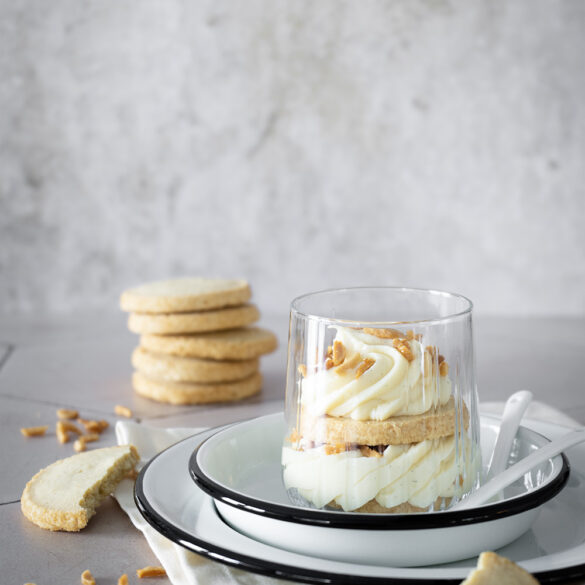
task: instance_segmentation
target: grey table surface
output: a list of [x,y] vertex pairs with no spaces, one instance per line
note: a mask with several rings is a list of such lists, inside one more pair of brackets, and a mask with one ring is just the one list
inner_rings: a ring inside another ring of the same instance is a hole
[[[79,410],[82,416],[103,418],[115,423],[114,404],[123,404],[131,408],[137,420],[157,426],[214,426],[283,410],[288,315],[265,316],[260,324],[272,330],[279,336],[279,350],[262,358],[261,367],[265,380],[261,395],[235,404],[180,407],[155,403],[134,395],[130,384],[131,372],[130,355],[139,340],[126,329],[125,316],[113,311],[105,314],[57,316],[0,317],[0,469],[0,537],[0,582],[15,585],[31,582],[43,585],[78,584],[82,570],[89,568],[100,583],[116,583],[121,573],[127,573],[134,583],[136,568],[158,562],[142,536],[133,526],[114,500],[109,499],[80,534],[52,533],[32,525],[20,512],[19,498],[26,483],[39,469],[73,452],[71,443],[61,446],[52,435],[26,440],[18,430],[22,427],[55,423],[57,407],[71,407]],[[537,400],[551,404],[585,425],[585,318],[543,318],[477,317],[475,321],[475,345],[480,401],[500,401],[519,388],[530,388]],[[99,441],[100,446],[116,444],[112,424]],[[170,582],[163,578],[156,581],[162,585]]]

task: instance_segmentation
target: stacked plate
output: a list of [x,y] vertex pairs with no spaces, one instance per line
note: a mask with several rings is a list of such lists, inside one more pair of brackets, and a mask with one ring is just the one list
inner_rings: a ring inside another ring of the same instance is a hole
[[[143,469],[136,485],[136,502],[147,521],[162,533],[184,547],[222,562],[255,572],[307,582],[327,579],[331,582],[381,582],[389,580],[429,581],[462,580],[475,565],[475,555],[484,550],[500,549],[501,554],[519,562],[543,582],[585,575],[585,540],[583,482],[585,475],[585,449],[577,446],[569,451],[573,465],[570,483],[567,457],[558,456],[535,468],[505,491],[502,500],[469,510],[399,515],[358,514],[298,507],[290,504],[281,479],[280,453],[284,428],[283,416],[279,413],[203,433],[180,443],[157,456]],[[519,459],[546,443],[547,439],[532,430],[520,428],[511,457]],[[482,419],[482,448],[488,455],[496,438],[499,420],[486,417]],[[567,430],[551,425],[540,425],[549,436],[558,436]]]

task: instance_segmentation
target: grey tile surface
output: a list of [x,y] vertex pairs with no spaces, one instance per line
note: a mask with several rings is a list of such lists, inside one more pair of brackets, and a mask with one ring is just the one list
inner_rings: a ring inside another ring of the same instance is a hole
[[[147,564],[158,564],[141,534],[135,530],[115,502],[108,500],[82,534],[49,533],[30,524],[20,512],[18,500],[25,484],[37,470],[72,452],[72,444],[61,446],[54,437],[55,409],[59,406],[74,406],[84,415],[117,420],[112,411],[115,403],[128,404],[145,423],[157,426],[215,426],[282,410],[285,387],[287,315],[265,318],[264,325],[278,333],[280,346],[277,352],[263,358],[261,367],[265,377],[264,389],[260,395],[239,403],[184,407],[157,404],[134,396],[130,384],[130,354],[137,341],[136,336],[129,334],[124,323],[89,316],[75,325],[55,321],[38,335],[38,323],[22,321],[0,348],[0,357],[15,344],[0,370],[0,438],[4,447],[0,452],[0,468],[14,470],[0,477],[0,519],[0,567],[11,583],[35,582],[44,585],[78,583],[81,572],[89,567],[101,583],[116,583],[119,575],[126,571],[132,577],[134,569]],[[531,389],[538,400],[551,403],[585,424],[585,401],[581,385],[585,375],[585,319],[536,319],[478,318],[475,329],[476,351],[480,399],[485,401],[502,400],[511,392],[522,387]],[[18,432],[21,426],[51,424],[50,436],[27,440]],[[99,446],[113,444],[115,438],[112,426],[100,441]],[[169,583],[164,578],[156,583]]]
[[[0,473],[0,503],[10,502],[19,499],[23,489],[27,482],[36,472],[57,460],[74,454],[72,442],[60,444],[55,436],[56,410],[54,406],[42,403],[5,397],[0,397],[0,423],[2,447],[0,451],[0,469],[11,471]],[[113,428],[115,417],[104,417],[112,424],[101,436],[99,441],[91,444],[90,448],[112,445],[116,443]],[[20,431],[20,427],[50,425],[46,435],[42,437],[24,437]],[[81,410],[80,415],[90,418],[95,414],[88,410]]]
[[[140,532],[135,529],[128,518],[112,498],[107,498],[82,533],[51,532],[36,527],[23,516],[18,503],[0,506],[0,525],[2,533],[2,544],[0,548],[0,566],[2,570],[1,583],[20,585],[29,582],[46,585],[79,584],[81,572],[89,568],[99,584],[116,584],[120,575],[127,572],[130,583],[137,583],[136,569],[149,565],[159,565],[158,561]],[[171,582],[165,578],[158,578],[155,585],[167,585]]]

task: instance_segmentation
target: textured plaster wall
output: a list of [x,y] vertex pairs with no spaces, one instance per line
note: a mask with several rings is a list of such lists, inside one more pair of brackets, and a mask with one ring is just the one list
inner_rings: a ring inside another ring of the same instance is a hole
[[478,312],[512,314],[585,313],[585,3],[579,0],[383,1],[61,0],[0,0],[0,312],[59,311],[115,307],[120,290],[130,285],[171,275],[245,276],[252,282],[257,303],[266,311],[284,311],[295,295],[324,287],[371,284],[408,285],[456,290],[473,298]]

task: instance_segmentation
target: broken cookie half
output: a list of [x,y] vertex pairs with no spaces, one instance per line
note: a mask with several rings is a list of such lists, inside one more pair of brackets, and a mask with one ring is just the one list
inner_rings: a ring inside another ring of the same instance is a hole
[[26,485],[21,498],[21,508],[24,515],[32,522],[42,528],[54,531],[64,531],[75,532],[84,528],[100,504],[135,467],[139,460],[139,454],[133,445],[121,445],[84,452],[59,460],[38,472]]

